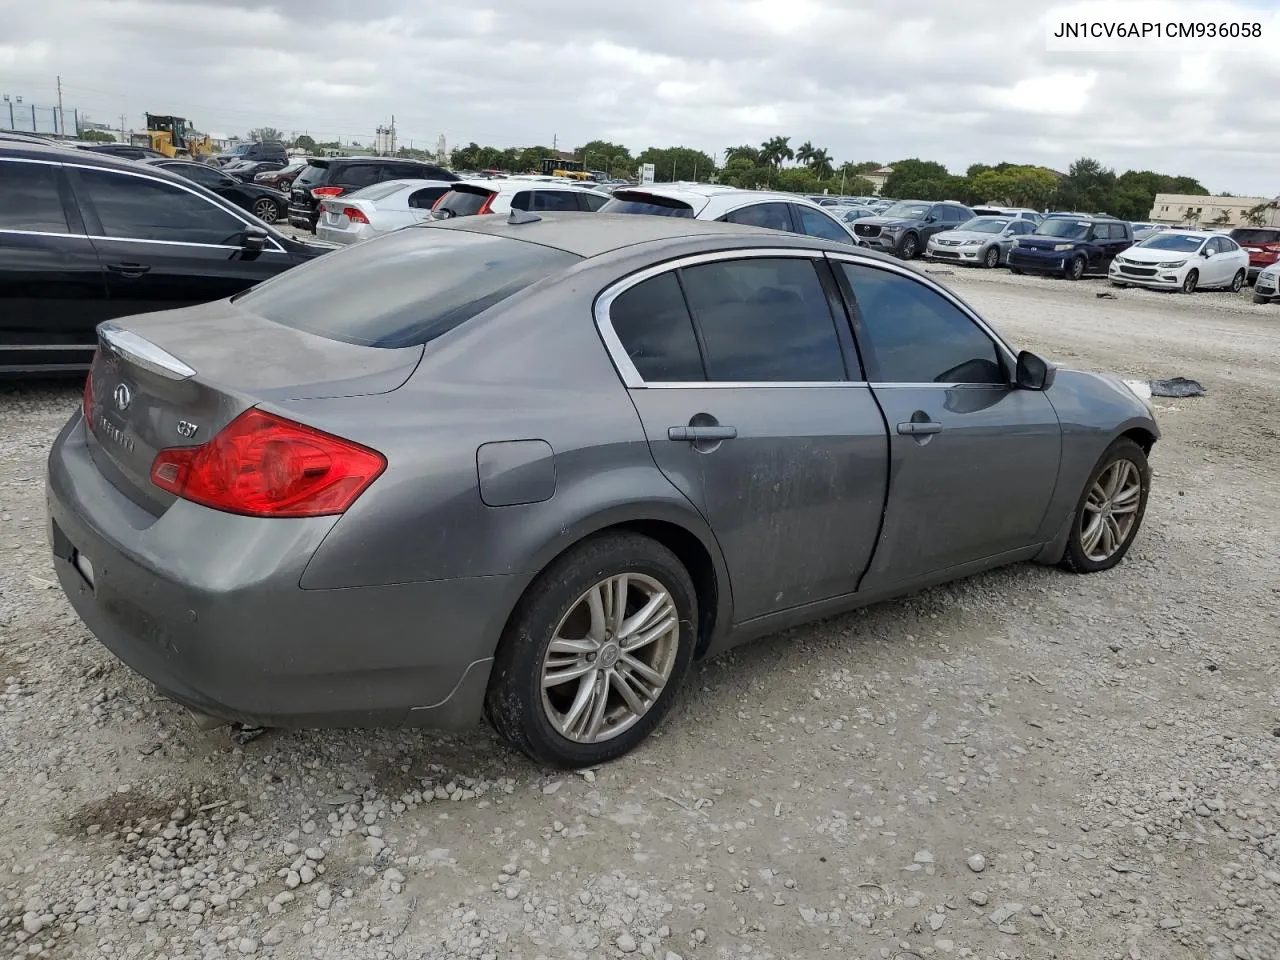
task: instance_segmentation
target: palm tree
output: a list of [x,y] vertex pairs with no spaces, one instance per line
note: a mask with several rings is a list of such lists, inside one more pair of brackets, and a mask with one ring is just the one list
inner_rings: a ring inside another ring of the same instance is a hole
[[[824,148],[810,148],[807,165],[812,172],[820,179],[826,179],[833,176],[833,165],[829,152]],[[800,158],[800,151],[797,151],[797,158]]]
[[742,159],[747,160],[754,164],[760,162],[760,151],[755,147],[748,145],[740,145],[726,148],[724,152],[725,154],[726,162],[736,159]]
[[779,167],[786,160],[794,159],[795,153],[789,145],[790,137],[780,136],[775,136],[763,142],[760,147],[759,156],[760,161],[774,167]]
[[815,149],[810,141],[806,140],[801,146],[796,149],[795,156],[798,162],[806,166],[811,166],[812,158],[815,152]]

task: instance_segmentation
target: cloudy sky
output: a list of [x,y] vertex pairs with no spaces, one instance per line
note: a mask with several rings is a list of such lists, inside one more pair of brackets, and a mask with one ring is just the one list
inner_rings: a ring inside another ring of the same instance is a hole
[[1195,3],[1116,0],[1101,7],[1166,19],[1263,22],[1265,42],[1169,50],[1150,40],[1120,51],[1046,50],[1046,24],[1091,11],[1017,0],[621,0],[472,0],[442,5],[390,0],[0,0],[0,91],[37,103],[54,102],[54,77],[61,74],[66,102],[102,122],[141,124],[143,111],[185,115],[206,131],[242,134],[256,125],[367,142],[375,126],[395,115],[400,141],[522,145],[612,140],[632,147],[688,145],[723,157],[723,148],[781,134],[827,147],[838,160],[935,159],[959,173],[972,162],[1033,162],[1064,170],[1079,155],[1095,156],[1107,165],[1197,176],[1212,190],[1272,196],[1280,192],[1280,0],[1201,0]]

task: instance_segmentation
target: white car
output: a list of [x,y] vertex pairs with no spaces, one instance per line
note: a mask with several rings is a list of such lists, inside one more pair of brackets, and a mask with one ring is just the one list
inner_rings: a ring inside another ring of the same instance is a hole
[[380,182],[345,195],[322,201],[317,212],[316,235],[319,240],[337,244],[350,244],[431,219],[431,207],[454,184],[450,181],[415,179],[400,179]]
[[1014,220],[1025,220],[1038,225],[1044,218],[1043,213],[1027,208],[1018,208],[998,206],[980,205],[971,208],[976,216],[991,217],[1007,217]]
[[756,226],[832,240],[852,245],[860,245],[849,226],[834,217],[830,210],[796,194],[749,190],[708,184],[676,183],[672,184],[647,184],[635,187],[621,187],[615,190],[609,203],[600,209],[602,213],[643,214],[728,222]]
[[572,181],[558,182],[548,180],[511,177],[505,180],[477,180],[461,181],[449,184],[450,189],[436,202],[431,215],[436,219],[445,219],[482,214],[506,214],[512,210],[566,212],[595,212],[609,201],[609,194],[585,188]]
[[1166,230],[1147,238],[1116,256],[1109,269],[1109,281],[1119,287],[1134,285],[1160,289],[1179,290],[1189,294],[1198,289],[1225,288],[1237,292],[1244,286],[1249,264],[1248,254],[1230,237],[1205,231],[1191,230]]
[[1253,289],[1253,302],[1259,304],[1280,301],[1280,261],[1262,269],[1257,275]]

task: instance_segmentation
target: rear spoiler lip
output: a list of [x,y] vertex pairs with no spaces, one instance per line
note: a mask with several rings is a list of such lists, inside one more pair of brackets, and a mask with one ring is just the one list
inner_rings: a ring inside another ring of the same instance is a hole
[[138,366],[164,378],[179,382],[191,379],[197,371],[157,345],[134,332],[110,321],[99,325],[99,338],[106,347]]

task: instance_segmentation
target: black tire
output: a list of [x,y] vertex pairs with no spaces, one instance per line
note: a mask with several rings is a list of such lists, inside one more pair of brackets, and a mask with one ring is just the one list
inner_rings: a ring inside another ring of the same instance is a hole
[[1180,292],[1184,294],[1194,294],[1198,283],[1198,270],[1192,269],[1185,278],[1180,288]]
[[252,206],[252,213],[260,219],[268,223],[276,223],[281,217],[281,211],[279,205],[272,199],[268,197],[262,197],[255,201]]
[[[1073,518],[1066,551],[1060,565],[1070,571],[1083,574],[1100,572],[1114,567],[1125,557],[1142,525],[1150,490],[1151,473],[1146,454],[1137,443],[1125,436],[1117,439],[1108,447],[1091,473],[1081,492]],[[1101,560],[1089,557],[1083,543],[1085,508],[1091,489],[1100,476],[1117,462],[1128,459],[1136,468],[1140,482],[1140,494],[1133,524],[1113,553]]]
[[1078,281],[1083,277],[1085,270],[1085,261],[1082,257],[1076,256],[1071,259],[1064,269],[1063,274],[1064,278],[1071,281]]
[[1232,293],[1239,293],[1245,285],[1246,273],[1242,268],[1236,274],[1233,279],[1230,289]]
[[[504,738],[534,760],[554,767],[579,768],[605,763],[626,754],[647,737],[667,713],[691,663],[697,639],[697,593],[686,569],[670,550],[650,538],[635,533],[607,533],[587,540],[552,562],[530,586],[512,614],[498,647],[484,705],[485,717]],[[674,661],[667,682],[646,712],[629,728],[611,738],[590,744],[571,740],[556,730],[543,707],[542,666],[554,631],[594,585],[622,573],[642,575],[657,581],[669,594],[675,605],[679,624]]]
[[1009,269],[1011,274],[1016,275],[1023,275],[1024,271],[1020,268],[1010,266]]
[[982,265],[988,269],[993,269],[999,266],[1000,260],[1000,251],[998,246],[994,245],[985,251],[982,260]]
[[908,232],[902,239],[899,244],[898,253],[899,258],[905,260],[912,260],[918,255],[919,249],[919,237],[913,232]]

